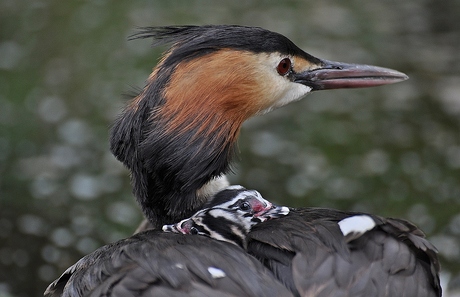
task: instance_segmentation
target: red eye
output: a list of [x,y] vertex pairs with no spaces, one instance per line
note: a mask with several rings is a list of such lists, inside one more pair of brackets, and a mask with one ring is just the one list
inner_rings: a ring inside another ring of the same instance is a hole
[[277,67],[277,71],[280,75],[284,76],[285,75],[290,71],[291,67],[291,60],[288,58],[283,58],[279,63]]

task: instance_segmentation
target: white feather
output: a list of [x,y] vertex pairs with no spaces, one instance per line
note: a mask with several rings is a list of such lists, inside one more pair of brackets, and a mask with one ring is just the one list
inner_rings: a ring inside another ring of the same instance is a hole
[[376,226],[376,224],[373,219],[369,216],[365,215],[358,215],[350,217],[344,219],[339,222],[338,223],[342,232],[344,236],[346,236],[351,233],[359,234],[363,234],[368,231],[372,229]]
[[208,267],[208,271],[214,279],[226,277],[226,273],[222,270],[218,268],[214,267]]

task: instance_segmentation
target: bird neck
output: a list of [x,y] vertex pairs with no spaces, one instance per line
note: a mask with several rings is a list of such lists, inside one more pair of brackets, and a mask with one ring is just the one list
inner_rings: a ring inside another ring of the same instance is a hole
[[131,172],[133,192],[145,215],[156,228],[189,217],[206,202],[209,198],[200,194],[203,187],[229,171],[229,165],[233,157],[235,145],[242,123],[251,115],[258,112],[241,103],[249,101],[244,96],[250,96],[250,92],[232,89],[233,82],[219,76],[206,80],[206,73],[200,73],[200,67],[192,61],[173,67],[165,67],[161,62],[149,78],[147,85],[141,93],[131,101],[112,127],[111,136],[111,149],[115,156],[126,165]]

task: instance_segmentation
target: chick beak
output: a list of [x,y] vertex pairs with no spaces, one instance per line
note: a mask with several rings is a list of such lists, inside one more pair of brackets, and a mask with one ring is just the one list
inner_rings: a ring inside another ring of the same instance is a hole
[[408,76],[398,71],[386,68],[368,65],[352,64],[323,60],[322,60],[321,66],[312,70],[309,70],[294,74],[294,82],[301,83],[312,88],[313,91],[317,90],[321,90],[345,88],[355,88],[370,87],[390,84],[406,80]]
[[164,232],[168,232],[179,233],[186,234],[186,230],[180,227],[182,222],[182,221],[180,222],[175,224],[167,225],[163,225],[162,227],[162,231]]
[[254,214],[253,212],[254,217],[257,217],[262,216],[269,211],[273,209],[273,204],[268,201],[266,201],[259,206],[259,205],[253,206],[253,208]]
[[177,229],[175,224],[170,224],[172,225],[163,225],[162,227],[162,231],[165,232],[170,232],[179,233],[179,231]]
[[279,218],[288,214],[289,214],[289,208],[287,207],[282,206],[270,205],[270,207],[266,209],[262,212],[255,216],[256,217],[263,222],[267,220],[278,218]]

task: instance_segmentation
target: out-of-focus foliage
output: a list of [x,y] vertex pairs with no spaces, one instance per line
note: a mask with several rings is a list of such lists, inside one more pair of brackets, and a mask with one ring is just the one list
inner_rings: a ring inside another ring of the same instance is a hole
[[446,278],[459,284],[460,250],[460,21],[460,1],[450,0],[361,1],[341,0],[315,1],[114,1],[0,0],[0,296],[39,296],[51,281],[82,256],[102,245],[131,234],[142,218],[131,194],[128,173],[109,153],[107,136],[109,125],[124,104],[123,93],[132,92],[133,86],[142,86],[162,49],[152,49],[147,41],[126,41],[136,26],[183,24],[218,24],[225,23],[261,26],[284,34],[313,55],[332,60],[380,65],[406,72],[412,79],[399,84],[371,89],[331,91],[313,94],[302,101],[245,123],[240,140],[241,162],[236,165],[232,181],[260,191],[268,198],[290,206],[323,206],[366,211],[382,215],[406,218],[421,226],[439,250]]

